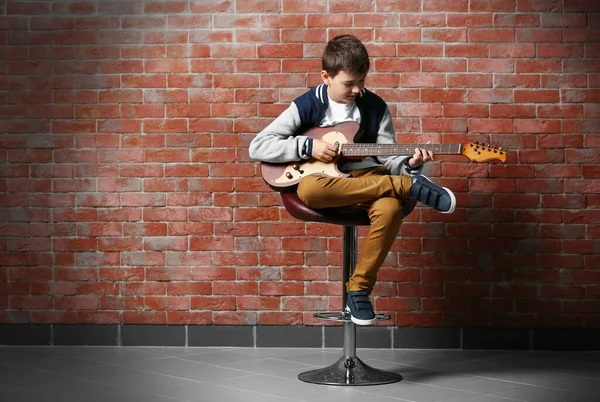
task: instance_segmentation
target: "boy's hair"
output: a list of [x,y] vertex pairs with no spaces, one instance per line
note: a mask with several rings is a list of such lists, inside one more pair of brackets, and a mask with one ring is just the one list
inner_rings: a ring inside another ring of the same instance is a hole
[[340,71],[345,71],[354,75],[360,75],[367,74],[370,66],[369,57],[366,48],[359,39],[352,35],[338,35],[328,42],[323,53],[322,60],[322,69],[326,71],[331,77],[335,77]]

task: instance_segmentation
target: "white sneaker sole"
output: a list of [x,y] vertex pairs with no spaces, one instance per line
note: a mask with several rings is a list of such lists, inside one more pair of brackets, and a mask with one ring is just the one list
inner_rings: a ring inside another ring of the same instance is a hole
[[[450,214],[454,212],[456,205],[456,199],[454,194],[450,189],[438,185],[438,186],[447,191],[451,199],[451,206],[449,210],[444,212],[445,211],[437,211],[443,214]],[[421,174],[421,176],[425,178],[432,183],[436,184],[432,181],[426,176]]]
[[370,320],[363,320],[353,317],[348,307],[347,306],[344,310],[350,314],[351,321],[358,325],[366,326],[367,325],[372,325],[376,322],[376,318],[374,318]]

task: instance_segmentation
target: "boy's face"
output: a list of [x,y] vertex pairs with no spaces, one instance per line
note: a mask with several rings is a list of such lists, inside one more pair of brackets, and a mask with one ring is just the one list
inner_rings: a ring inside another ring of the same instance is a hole
[[324,69],[321,73],[323,82],[328,86],[328,96],[334,101],[338,103],[348,103],[354,101],[364,87],[366,75],[354,75],[342,70],[335,77],[331,77]]

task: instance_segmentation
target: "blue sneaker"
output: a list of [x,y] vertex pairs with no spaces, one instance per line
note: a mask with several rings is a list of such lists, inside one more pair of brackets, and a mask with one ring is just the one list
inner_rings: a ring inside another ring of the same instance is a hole
[[433,208],[442,213],[447,214],[451,213],[455,210],[456,204],[456,198],[452,191],[447,188],[439,186],[423,175],[417,175],[413,177],[413,182],[410,194],[411,197]]
[[367,291],[352,291],[347,294],[346,312],[350,312],[352,322],[359,325],[373,325],[376,321],[374,310],[369,298]]

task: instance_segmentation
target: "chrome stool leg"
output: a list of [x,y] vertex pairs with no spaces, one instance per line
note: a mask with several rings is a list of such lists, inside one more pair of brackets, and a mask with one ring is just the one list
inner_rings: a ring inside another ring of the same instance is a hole
[[[343,267],[343,312],[319,313],[315,314],[315,318],[344,322],[344,335],[343,356],[336,362],[330,366],[301,373],[297,376],[301,381],[318,384],[329,385],[348,385],[357,386],[386,384],[400,381],[404,378],[399,374],[374,368],[362,362],[356,355],[356,325],[351,321],[349,313],[345,311],[347,295],[346,285],[355,267],[357,256],[357,231],[355,226],[344,226]],[[378,314],[376,320],[390,320],[388,315]]]

